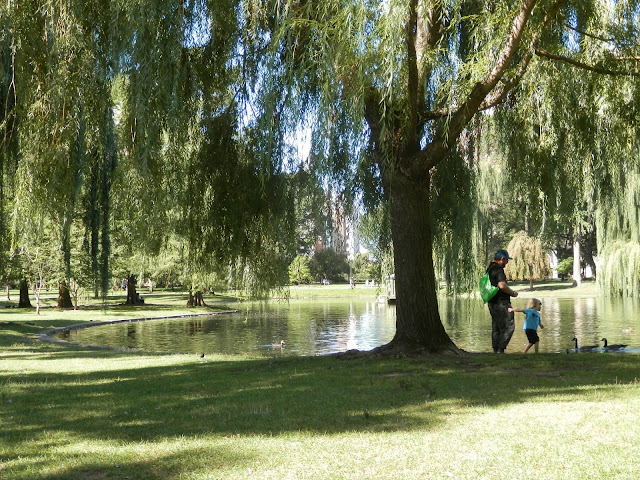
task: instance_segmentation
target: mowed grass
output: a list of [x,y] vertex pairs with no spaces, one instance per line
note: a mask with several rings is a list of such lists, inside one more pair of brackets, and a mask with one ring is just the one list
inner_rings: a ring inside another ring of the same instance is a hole
[[[515,479],[531,477],[542,479],[610,478],[635,479],[640,476],[637,447],[640,443],[640,356],[628,354],[530,354],[446,356],[395,359],[373,358],[342,360],[335,357],[269,358],[163,355],[44,344],[28,339],[39,329],[78,322],[71,315],[86,315],[49,309],[38,318],[32,312],[0,311],[0,478],[17,480],[70,479]],[[152,302],[130,316],[155,316],[166,311],[189,313],[177,299],[173,306]],[[119,307],[101,307],[88,315],[132,314],[132,310],[118,311]]]
[[[322,285],[318,284],[308,285],[293,285],[275,293],[274,296],[286,295],[293,299],[338,298],[369,298],[374,299],[380,295],[386,295],[386,288],[384,284],[377,284],[373,286],[368,286],[359,283],[352,289],[349,284],[338,284]],[[536,281],[531,291],[529,281],[510,281],[509,285],[522,295],[544,297],[554,296],[567,298],[584,297],[592,297],[598,294],[595,280],[585,280],[580,287],[574,287],[571,279],[566,280],[554,279],[547,279],[540,281]],[[470,295],[480,299],[478,292],[474,291],[463,296]],[[442,294],[447,290],[445,284],[440,284]]]
[[340,360],[333,357],[258,359],[145,354],[38,345],[28,348],[13,347],[0,352],[0,479],[239,479],[262,478],[308,479],[539,478],[639,478],[640,464],[636,459],[640,433],[637,419],[640,415],[640,357],[633,355],[504,355],[436,356],[425,358]]

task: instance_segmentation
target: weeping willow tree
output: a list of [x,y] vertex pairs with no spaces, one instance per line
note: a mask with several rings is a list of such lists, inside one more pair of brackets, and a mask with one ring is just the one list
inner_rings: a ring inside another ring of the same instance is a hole
[[[603,134],[599,136],[596,151],[600,157],[609,159],[600,175],[601,187],[598,192],[598,203],[595,213],[595,220],[598,248],[598,270],[597,283],[601,292],[607,295],[638,296],[640,292],[639,276],[640,268],[640,220],[638,215],[640,203],[640,161],[637,131],[640,120],[640,94],[638,82],[631,78],[625,78],[620,82],[614,83],[612,78],[603,84],[603,99],[601,103],[601,113],[598,118],[598,127]],[[622,23],[621,28],[628,27],[628,24]]]
[[242,17],[237,2],[225,0],[198,1],[148,2],[156,6],[152,11],[135,7],[122,13],[117,22],[129,35],[117,81],[120,122],[117,130],[121,152],[114,182],[121,195],[115,202],[127,221],[116,222],[114,237],[123,248],[120,255],[131,258],[125,265],[138,264],[141,255],[155,255],[170,236],[181,240],[185,262],[182,275],[194,293],[226,280],[227,284],[256,295],[287,282],[287,267],[293,256],[293,190],[289,187],[290,179],[280,166],[263,158],[279,158],[277,151],[284,147],[270,136],[270,131],[247,127],[249,83],[258,79],[243,76],[243,72],[251,71],[252,57],[241,53],[256,43],[241,45]]
[[[70,236],[83,235],[101,291],[106,291],[115,248],[130,273],[136,273],[141,255],[156,253],[169,236],[183,240],[190,269],[211,269],[255,291],[286,280],[286,267],[295,254],[291,239],[295,226],[293,172],[301,169],[348,199],[358,194],[372,202],[388,201],[393,244],[397,297],[397,332],[388,348],[404,351],[417,348],[431,352],[458,351],[444,330],[437,307],[433,246],[443,253],[445,264],[463,266],[474,253],[472,244],[460,235],[476,221],[465,206],[477,200],[474,177],[478,169],[473,122],[519,107],[535,108],[526,96],[537,82],[549,86],[536,92],[544,106],[558,93],[545,78],[576,77],[573,69],[590,70],[593,77],[627,69],[633,62],[638,2],[597,0],[428,1],[346,2],[333,0],[249,1],[218,0],[117,2],[28,0],[19,4],[5,2],[2,7],[4,71],[3,133],[18,145],[2,140],[16,167],[14,207],[21,210],[23,197],[47,215],[59,229],[60,249],[67,263]],[[550,130],[535,128],[538,122],[525,124],[523,131],[538,143],[535,155],[514,155],[513,171],[523,174],[532,219],[538,206],[565,205],[575,179],[581,201],[594,197],[584,187],[585,172],[604,172],[613,179],[613,169],[599,169],[604,156],[589,156],[587,148],[575,149],[578,165],[568,161],[576,136],[562,136],[563,125],[554,130],[557,140],[546,144]],[[601,103],[601,88],[584,95],[585,85],[577,81],[568,88],[586,125],[576,130],[589,139],[590,118],[613,100]],[[312,153],[305,164],[292,162],[291,144],[304,127],[312,130]],[[83,218],[78,233],[73,220]],[[531,167],[546,158],[542,168]]]
[[530,290],[534,289],[534,281],[544,279],[549,273],[549,265],[548,258],[543,249],[541,241],[528,235],[525,231],[520,231],[512,238],[507,247],[508,252],[513,258],[504,270],[509,279],[524,280],[529,280]]
[[638,26],[633,12],[638,6],[634,3],[595,2],[587,9],[571,8],[562,41],[580,55],[580,60],[567,58],[546,50],[538,51],[539,55],[554,61],[554,69],[541,68],[541,64],[532,65],[530,70],[534,75],[525,77],[512,94],[517,101],[512,108],[497,110],[496,128],[502,143],[507,144],[508,186],[518,193],[525,229],[551,247],[557,235],[569,237],[574,249],[574,281],[579,283],[581,278],[581,250],[585,243],[585,236],[596,230],[599,262],[597,279],[604,291],[632,291],[634,282],[628,282],[629,290],[621,287],[621,282],[627,282],[626,263],[615,268],[620,275],[615,282],[610,284],[612,263],[620,260],[615,250],[628,241],[628,250],[639,239],[633,228],[634,220],[626,212],[635,210],[636,201],[627,193],[634,191],[633,179],[638,172],[636,138],[638,77],[633,61],[636,44],[625,39],[633,38]]
[[165,208],[170,214],[173,231],[184,240],[187,274],[192,280],[192,288],[196,291],[204,286],[204,282],[223,283],[256,296],[264,295],[271,287],[288,283],[288,266],[295,255],[294,191],[291,184],[295,177],[273,161],[284,146],[270,137],[270,131],[252,127],[245,117],[252,114],[247,102],[252,84],[258,79],[245,76],[245,71],[251,71],[252,57],[237,51],[252,48],[253,44],[242,45],[240,37],[242,28],[235,1],[203,1],[193,3],[194,15],[187,23],[187,32],[195,32],[184,46],[185,63],[175,95],[185,95],[181,102],[172,101],[177,115],[167,127],[167,139],[162,152],[165,196],[173,202]]
[[[611,5],[606,2],[537,1],[489,2],[480,1],[450,2],[393,1],[382,3],[363,2],[305,1],[253,3],[248,35],[271,39],[269,52],[261,66],[266,73],[258,96],[263,100],[260,118],[264,123],[277,121],[276,137],[281,130],[291,132],[299,118],[313,118],[313,159],[322,164],[335,185],[345,185],[354,170],[373,172],[369,184],[360,188],[380,187],[390,204],[397,296],[397,333],[386,349],[419,349],[433,352],[458,351],[444,330],[438,311],[433,257],[434,225],[431,208],[439,194],[438,182],[446,189],[470,184],[461,168],[474,169],[474,164],[455,163],[456,149],[470,133],[471,120],[481,112],[491,112],[493,107],[511,108],[518,97],[509,95],[536,64],[537,74],[564,60],[578,64],[586,60],[585,53],[566,38],[566,27],[575,14],[589,21],[589,27],[612,23],[612,16],[601,16],[602,8],[632,8],[623,17],[634,23],[632,12],[635,2]],[[574,30],[578,44],[586,36]],[[457,201],[473,198],[466,194],[460,194]],[[449,221],[456,215],[453,207],[448,215]],[[625,33],[635,35],[635,26]]]
[[433,172],[431,190],[431,202],[434,237],[434,267],[444,282],[447,295],[469,291],[476,286],[479,272],[477,266],[483,255],[478,237],[480,227],[477,209],[469,207],[478,203],[475,168],[469,168],[478,163],[475,144],[479,140],[469,138],[442,161],[441,166]]
[[636,171],[624,177],[623,188],[605,201],[597,213],[598,236],[600,245],[599,254],[600,261],[599,272],[597,279],[600,290],[609,295],[620,296],[640,296],[640,220],[638,214],[640,210],[640,171]]
[[6,198],[10,189],[9,180],[13,177],[11,173],[17,157],[17,145],[15,131],[15,122],[14,107],[16,99],[15,85],[12,79],[12,66],[13,58],[11,46],[13,41],[7,16],[1,16],[0,21],[0,58],[0,266],[0,278],[7,286],[7,298],[9,293],[8,282],[10,276],[8,248],[9,242],[7,219],[9,218]]
[[[131,278],[140,272],[147,257],[157,254],[170,238],[178,238],[188,247],[187,266],[194,272],[214,270],[256,290],[286,278],[286,258],[292,258],[289,235],[294,223],[290,214],[292,203],[286,172],[271,162],[257,163],[257,149],[283,148],[272,141],[268,131],[245,129],[246,99],[256,78],[240,78],[239,72],[250,68],[251,56],[243,56],[239,41],[241,9],[234,0],[110,2],[84,1],[6,2],[0,7],[2,26],[2,94],[2,166],[13,163],[16,174],[11,207],[15,213],[12,227],[14,239],[21,238],[25,223],[42,214],[58,229],[54,240],[65,263],[58,276],[67,284],[92,272],[94,294],[108,291],[112,268]],[[70,257],[91,262],[88,268]],[[256,139],[252,146],[242,138],[250,136]],[[129,297],[134,304],[137,297],[132,290]]]
[[[10,47],[2,52],[9,55],[10,88],[6,91],[11,97],[11,101],[2,102],[4,119],[10,119],[11,129],[5,124],[3,146],[15,145],[11,150],[15,164],[12,206],[13,211],[11,228],[15,249],[21,246],[16,244],[35,219],[45,217],[55,225],[53,252],[63,260],[54,274],[62,290],[67,288],[71,274],[71,250],[72,224],[83,194],[81,190],[82,179],[89,168],[105,171],[105,158],[113,157],[114,151],[109,144],[105,112],[110,112],[108,96],[105,91],[109,58],[104,43],[109,20],[101,17],[93,18],[92,5],[69,2],[35,2],[25,1],[18,6],[13,2],[5,2],[1,8],[1,16]],[[103,241],[102,264],[96,264],[96,276],[108,277],[108,245]],[[93,208],[108,201],[108,188],[102,188],[102,192],[90,198]],[[95,224],[94,234],[107,238],[107,222]],[[102,187],[105,182],[105,174],[98,173],[102,178]],[[36,237],[33,242],[42,241]]]

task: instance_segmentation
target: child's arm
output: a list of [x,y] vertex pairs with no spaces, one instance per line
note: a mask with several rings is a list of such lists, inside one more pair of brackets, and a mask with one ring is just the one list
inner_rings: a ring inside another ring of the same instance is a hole
[[523,311],[523,309],[520,309],[508,308],[508,312],[518,312],[522,313]]
[[540,321],[539,326],[541,329],[544,329],[544,327],[542,323]]

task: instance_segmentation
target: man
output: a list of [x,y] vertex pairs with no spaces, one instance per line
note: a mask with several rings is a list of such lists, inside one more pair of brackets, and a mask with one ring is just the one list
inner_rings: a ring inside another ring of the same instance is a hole
[[508,311],[511,307],[510,298],[518,296],[518,293],[511,289],[507,284],[504,269],[508,262],[511,258],[506,250],[498,250],[495,255],[493,263],[492,261],[487,270],[491,284],[499,289],[495,296],[488,302],[488,306],[492,319],[492,344],[494,353],[504,353],[507,346],[510,341],[515,329],[514,313]]

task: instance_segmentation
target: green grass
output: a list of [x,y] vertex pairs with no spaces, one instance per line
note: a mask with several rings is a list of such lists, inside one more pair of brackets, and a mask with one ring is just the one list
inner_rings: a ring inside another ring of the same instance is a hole
[[[292,298],[299,299],[354,297],[375,299],[377,296],[386,294],[384,285],[379,284],[374,287],[367,287],[363,284],[358,284],[353,289],[347,284],[314,285],[298,285],[289,287],[285,292]],[[517,281],[509,282],[509,285],[521,295],[545,297],[553,296],[558,297],[592,297],[597,295],[596,283],[590,280],[586,281],[579,287],[573,287],[572,280],[549,279],[534,283],[534,289],[530,290],[529,282]],[[273,295],[279,296],[283,294],[279,292]],[[443,293],[446,286],[441,285]],[[476,291],[471,294],[478,296]]]
[[27,348],[16,345],[0,352],[0,479],[219,479],[280,478],[292,479],[511,478],[638,478],[640,468],[635,458],[640,432],[636,419],[640,416],[639,357],[631,355],[485,355],[412,359],[376,359],[343,361],[330,357],[262,359],[140,354],[38,345]]
[[[356,284],[355,288],[351,288],[349,284],[313,285],[292,285],[283,291],[293,299],[335,298],[368,298],[375,299],[377,296],[385,293],[384,286],[377,285],[374,287],[367,287],[363,284]],[[281,296],[283,292],[275,292],[274,296]]]
[[640,440],[640,356],[625,354],[574,354],[434,356],[424,358],[339,360],[333,357],[262,358],[184,355],[158,355],[43,344],[24,340],[40,329],[108,315],[155,316],[159,313],[185,311],[180,298],[172,297],[174,306],[151,302],[142,309],[118,307],[72,312],[44,309],[39,319],[32,311],[0,310],[0,478],[16,480],[85,479],[423,479],[515,479],[638,478],[640,471],[636,450]]

